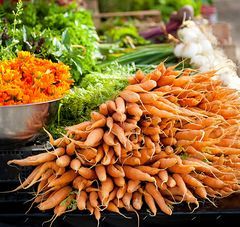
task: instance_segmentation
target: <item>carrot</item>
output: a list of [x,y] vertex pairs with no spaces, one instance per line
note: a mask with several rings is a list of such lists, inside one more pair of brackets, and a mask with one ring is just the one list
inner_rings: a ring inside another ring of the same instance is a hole
[[116,112],[114,113],[113,113],[112,117],[114,121],[122,123],[126,121],[127,117],[126,115],[121,113]]
[[75,158],[76,159],[72,159],[70,163],[70,168],[74,170],[74,171],[78,171],[81,166],[81,161],[80,163],[79,159]]
[[185,195],[187,192],[187,188],[184,181],[181,176],[182,175],[177,174],[173,174],[172,176],[175,181],[177,186],[179,187],[179,191],[180,191]]
[[73,188],[77,189],[79,191],[83,190],[88,184],[88,180],[80,176],[76,177],[73,181]]
[[92,129],[104,127],[106,124],[106,119],[102,114],[102,118],[92,123],[93,124],[88,126],[87,125],[86,130],[92,130]]
[[143,104],[151,104],[158,99],[158,96],[156,94],[152,93],[139,93],[140,99]]
[[160,162],[158,167],[162,169],[166,169],[174,166],[177,164],[177,159],[175,158],[162,158],[160,161]]
[[139,164],[143,165],[144,164],[150,160],[151,158],[151,157],[148,152],[148,150],[149,149],[145,148],[141,150],[141,154],[140,163]]
[[87,138],[85,142],[83,143],[84,147],[92,147],[97,145],[95,144],[97,144],[102,140],[104,133],[103,129],[102,128],[99,128],[95,129],[91,132],[90,133]]
[[159,189],[163,190],[167,190],[167,186],[166,182],[164,182],[157,176],[154,177],[156,181],[156,185],[157,185]]
[[55,218],[56,218],[64,214],[68,208],[71,204],[71,202],[75,199],[75,195],[73,194],[70,195],[58,205],[54,208],[54,210]]
[[126,207],[130,207],[132,197],[132,193],[130,193],[126,192],[122,199],[122,201]]
[[155,215],[156,217],[157,211],[157,209],[153,198],[150,194],[145,191],[143,193],[144,199],[147,205],[151,211],[154,217]]
[[106,180],[107,178],[106,170],[104,166],[102,165],[98,165],[95,167],[95,171],[98,178],[101,182]]
[[202,182],[206,185],[211,187],[212,188],[219,189],[223,188],[226,184],[222,181],[220,179],[214,178],[208,176],[204,176],[202,180]]
[[104,157],[104,153],[102,145],[101,147],[100,145],[97,149],[97,154],[95,158],[95,163],[99,163],[102,159]]
[[98,223],[97,227],[98,225],[99,227],[99,223],[101,216],[101,212],[100,214],[99,208],[95,208],[94,211],[94,215]]
[[152,80],[148,80],[144,82],[142,82],[138,85],[145,90],[143,91],[150,91],[156,87],[157,85],[156,81]]
[[169,168],[168,168],[171,172],[176,173],[183,174],[187,174],[195,170],[196,169],[192,166],[188,165],[179,165],[177,164],[173,166]]
[[109,115],[110,114],[113,114],[111,113],[116,112],[116,105],[114,101],[110,100],[106,102],[107,107]]
[[124,90],[119,93],[120,97],[121,97],[126,101],[131,103],[135,103],[139,101],[140,100],[140,96],[136,93],[132,91],[126,90]]
[[121,213],[118,208],[113,202],[109,202],[108,207],[107,205],[107,210],[113,212],[117,213],[126,218],[126,216]]
[[142,181],[155,182],[155,179],[148,174],[143,172],[142,171],[129,166],[123,166],[123,167],[125,174],[126,177],[131,180],[138,180]]
[[175,119],[179,118],[175,115],[171,113],[164,110],[160,110],[157,108],[153,106],[149,105],[145,105],[144,108],[145,110],[146,108],[147,113],[151,114],[152,115],[157,116],[161,118],[169,118],[174,119],[175,117]]
[[195,189],[195,193],[202,198],[205,199],[207,198],[207,193],[205,188],[203,187],[198,187],[196,188]]
[[114,182],[118,187],[122,187],[126,184],[125,181],[124,177],[120,177],[116,178],[113,178]]
[[143,112],[137,103],[127,103],[126,108],[127,112],[129,115],[138,116],[142,116]]
[[143,89],[140,85],[141,84],[133,84],[129,85],[124,89],[127,90],[138,93],[141,92],[145,92],[147,91]]
[[161,132],[159,127],[155,126],[156,127],[146,127],[142,128],[142,133],[146,135],[150,135],[151,137],[151,135],[160,134]]
[[70,156],[74,155],[75,153],[75,146],[74,142],[69,143],[66,147],[66,154]]
[[164,200],[164,199],[161,194],[152,183],[147,183],[145,187],[146,191],[153,197],[155,201],[158,205],[161,210],[165,213],[169,215],[173,214],[172,213],[172,210],[168,207]]
[[118,188],[116,195],[116,197],[118,200],[123,198],[123,197],[127,190],[127,185],[126,184],[123,186]]
[[128,193],[132,193],[138,189],[140,185],[140,181],[138,180],[129,180],[127,184],[127,191]]
[[107,168],[107,173],[111,176],[115,178],[122,177],[126,176],[125,175],[123,168],[119,165],[115,164],[116,165],[108,165]]
[[36,194],[38,195],[47,185],[48,183],[48,178],[51,177],[52,173],[53,175],[53,171],[50,169],[48,170],[42,175],[41,180],[38,186]]
[[82,149],[78,150],[77,154],[85,160],[88,161],[92,159],[96,158],[97,154],[97,149],[92,148],[90,147],[91,148]]
[[66,127],[65,129],[68,131],[83,130],[85,130],[87,126],[91,124],[91,122],[89,121],[84,121],[86,122],[82,122],[82,123],[71,126]]
[[195,188],[202,187],[204,187],[204,185],[198,180],[189,174],[182,174],[181,176],[185,183]]
[[104,133],[103,139],[106,144],[110,146],[112,146],[116,145],[114,141],[114,136],[111,132],[107,131]]
[[114,156],[114,152],[112,148],[110,148],[109,152],[107,152],[101,162],[101,164],[106,165],[110,165]]
[[56,176],[61,175],[65,172],[65,168],[58,167],[56,164],[56,162],[52,161],[51,162],[47,162],[41,165],[40,167],[32,179],[31,183],[29,183],[27,187],[24,188],[28,188],[35,184],[39,179],[48,169],[53,169],[51,170],[55,171]]
[[71,162],[71,158],[67,155],[64,155],[62,156],[58,158],[57,157],[56,164],[60,167],[65,167],[69,166],[70,162]]
[[114,123],[112,129],[112,133],[117,137],[124,147],[126,147],[126,143],[127,139],[124,133],[124,132],[123,128],[118,125],[119,124]]
[[108,198],[108,197],[110,193],[114,188],[114,184],[110,177],[106,177],[108,178],[104,181],[100,183],[102,184],[101,187],[101,192],[103,199],[103,200],[107,198]]
[[86,205],[88,197],[87,193],[84,191],[80,191],[77,196],[76,200],[77,202],[77,206],[80,211],[83,210],[84,210],[86,209]]
[[137,210],[140,210],[141,209],[143,204],[142,197],[142,193],[141,193],[137,191],[135,191],[132,196],[132,203],[133,207]]
[[173,137],[166,137],[168,138],[163,138],[161,139],[161,143],[166,146],[172,146],[177,144],[177,140]]
[[189,131],[178,132],[176,133],[175,138],[178,140],[201,140],[199,139],[203,138],[204,132],[203,130],[187,130]]
[[89,200],[91,207],[96,208],[98,207],[98,193],[95,191],[91,191],[93,192],[90,192],[89,196]]
[[89,168],[84,167],[80,167],[78,171],[78,174],[85,178],[89,180],[93,180],[97,178],[95,171]]
[[134,78],[139,82],[143,80],[145,77],[144,73],[140,70],[139,69],[136,73]]
[[71,170],[68,171],[63,174],[63,175],[56,179],[51,181],[48,185],[48,187],[54,187],[60,185],[65,185],[71,182],[76,178],[77,174],[75,171]]
[[159,170],[158,176],[164,183],[168,181],[168,172],[165,170]]
[[106,103],[104,103],[100,105],[99,108],[99,113],[105,116],[109,115],[108,114],[108,107]]
[[72,190],[73,189],[69,186],[66,186],[58,190],[50,197],[45,201],[39,204],[38,207],[39,210],[43,211],[54,208],[55,207],[60,204],[63,200],[67,198],[67,197],[70,193]]
[[148,166],[137,166],[136,169],[140,170],[145,173],[148,173],[150,175],[157,175],[158,174],[160,170],[157,168],[152,167]]
[[166,183],[168,187],[172,188],[176,186],[176,182],[173,178],[172,176],[168,176],[168,181]]
[[119,189],[115,188],[114,189],[109,195],[109,197],[104,200],[103,203],[104,206],[108,206],[109,202],[110,202],[116,198],[116,195],[118,190]]
[[116,106],[116,112],[122,114],[124,114],[126,110],[126,107],[125,102],[121,97],[117,97],[115,100]]
[[50,152],[38,154],[39,155],[30,156],[26,158],[19,160],[11,160],[7,162],[8,165],[15,164],[21,166],[36,166],[41,164],[42,163],[48,162],[54,160],[59,156],[63,155],[65,153],[65,149],[60,147],[61,148],[56,148],[56,149]]

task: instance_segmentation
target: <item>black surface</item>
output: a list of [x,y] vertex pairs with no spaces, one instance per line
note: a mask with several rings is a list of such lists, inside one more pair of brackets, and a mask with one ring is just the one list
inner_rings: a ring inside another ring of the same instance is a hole
[[[235,195],[226,199],[215,201],[218,206],[218,208],[213,207],[210,203],[206,202],[201,204],[199,209],[192,214],[186,206],[179,205],[175,205],[174,211],[172,216],[168,216],[162,213],[158,213],[156,217],[151,217],[146,211],[140,212],[140,226],[143,227],[154,226],[152,227],[165,226],[169,227],[174,226],[180,226],[184,225],[188,227],[209,225],[220,226],[230,226],[240,222],[240,195]],[[33,197],[32,192],[34,191],[25,191],[23,190],[18,192],[5,194],[0,193],[0,227],[41,227],[43,222],[47,221],[52,217],[52,213],[41,213],[34,206],[29,213],[25,214],[30,206],[31,202],[25,202]],[[21,179],[25,178],[30,172],[32,168],[21,168],[11,167],[6,164],[8,160],[16,158],[21,158],[44,151],[46,147],[38,144],[20,148],[18,147],[13,147],[10,149],[0,147],[0,191],[11,190],[19,184],[18,175],[21,170]],[[52,227],[60,227],[64,226],[71,227],[96,227],[97,223],[95,219],[86,212],[84,213],[74,212],[65,215],[59,218],[53,223]],[[130,219],[123,218],[123,217],[113,213],[103,213],[100,224],[101,227],[127,227],[138,226],[138,221],[135,213],[125,213]],[[50,226],[46,224],[42,226]]]

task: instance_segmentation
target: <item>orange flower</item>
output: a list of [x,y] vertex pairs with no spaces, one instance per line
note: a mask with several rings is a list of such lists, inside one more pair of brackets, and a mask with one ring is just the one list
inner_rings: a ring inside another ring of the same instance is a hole
[[48,60],[36,58],[28,52],[19,52],[17,58],[10,60],[0,62],[0,106],[7,105],[14,105],[48,101],[60,98],[69,90],[71,85],[73,81],[69,72],[70,68],[62,63],[54,63]]

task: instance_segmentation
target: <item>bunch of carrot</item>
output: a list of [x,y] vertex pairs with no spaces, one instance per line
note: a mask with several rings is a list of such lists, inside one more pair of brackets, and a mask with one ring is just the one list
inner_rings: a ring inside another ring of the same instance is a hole
[[50,143],[54,146],[54,150],[20,160],[12,160],[7,163],[23,166],[36,166],[30,175],[16,190],[28,188],[38,183],[35,202],[40,210],[54,209],[55,218],[70,209],[87,210],[99,220],[101,215],[100,211],[104,209],[121,214],[119,209],[124,208],[128,211],[139,211],[145,202],[154,216],[157,212],[157,207],[166,214],[171,215],[174,204],[185,202],[199,206],[199,199],[211,199],[225,197],[239,190],[240,168],[240,145],[239,138],[240,100],[239,95],[236,91],[222,86],[220,81],[212,79],[216,72],[197,73],[190,69],[179,71],[172,67],[166,68],[162,62],[152,73],[145,75],[140,71],[129,80],[129,84],[114,101],[110,100],[100,105],[99,112],[92,112],[91,120],[68,127],[66,135],[55,140],[50,136]]

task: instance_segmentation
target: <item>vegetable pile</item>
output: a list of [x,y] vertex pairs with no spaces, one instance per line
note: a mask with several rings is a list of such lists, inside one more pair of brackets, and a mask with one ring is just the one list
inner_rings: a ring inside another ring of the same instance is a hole
[[37,184],[36,196],[34,201],[42,211],[54,208],[54,218],[62,215],[69,209],[87,210],[99,220],[103,209],[121,214],[119,208],[124,208],[128,211],[137,211],[141,209],[144,201],[154,216],[158,209],[171,216],[174,204],[184,202],[198,206],[200,198],[209,200],[227,196],[239,190],[240,146],[239,141],[240,98],[237,91],[221,86],[221,81],[212,79],[215,75],[215,71],[203,73],[196,73],[189,68],[182,71],[175,70],[175,66],[166,68],[162,62],[153,72],[146,75],[139,71],[129,80],[130,84],[122,91],[116,99],[107,101],[99,106],[99,112],[92,112],[90,121],[67,127],[67,134],[55,140],[50,136],[50,142],[56,149],[20,160],[12,160],[7,163],[23,166],[35,166],[34,170],[22,184],[14,190],[25,189]]
[[0,106],[23,104],[27,104],[31,103],[42,102],[58,99],[62,97],[69,90],[73,81],[69,72],[70,68],[62,63],[52,63],[51,61],[47,60],[40,59],[35,57],[28,52],[19,52],[17,58],[10,60],[0,61],[0,87],[1,85],[0,94]]

